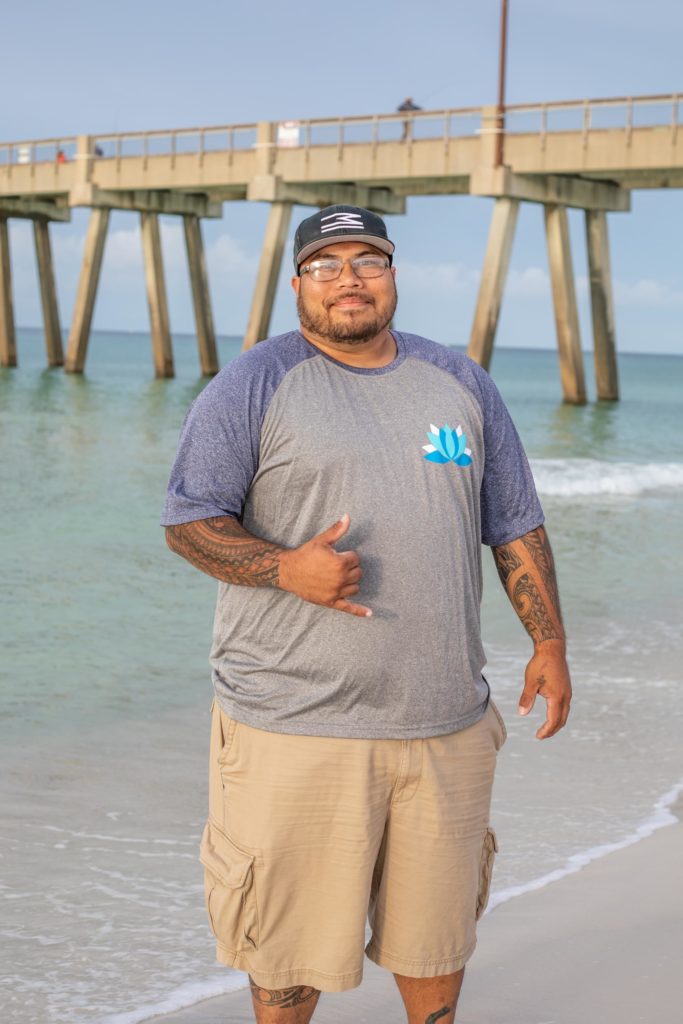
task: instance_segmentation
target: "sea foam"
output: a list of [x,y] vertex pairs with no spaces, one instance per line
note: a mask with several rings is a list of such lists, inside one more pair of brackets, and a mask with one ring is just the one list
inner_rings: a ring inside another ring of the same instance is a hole
[[610,843],[606,843],[580,851],[568,858],[563,866],[526,883],[492,892],[487,908],[486,913],[490,912],[498,906],[514,898],[542,888],[569,875],[577,873],[593,861],[632,845],[650,836],[659,829],[677,823],[678,819],[670,809],[677,801],[683,792],[683,778],[678,783],[662,795],[655,804],[651,815],[637,826],[634,831],[620,839]]
[[99,1020],[98,1024],[138,1024],[156,1017],[172,1013],[212,998],[248,987],[248,976],[242,972],[235,971],[212,979],[187,983],[171,990],[164,999],[156,1003],[144,1004],[134,1010],[113,1014]]
[[652,490],[683,488],[683,463],[670,462],[652,463],[609,462],[588,458],[542,459],[530,459],[538,492],[547,496],[588,497],[599,496],[635,496]]

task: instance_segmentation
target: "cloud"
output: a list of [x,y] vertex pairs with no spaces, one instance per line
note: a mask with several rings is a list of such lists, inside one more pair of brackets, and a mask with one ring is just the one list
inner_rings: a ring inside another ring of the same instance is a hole
[[258,265],[258,256],[247,254],[238,240],[225,232],[207,246],[206,255],[207,263],[212,274],[225,276],[231,279],[240,278],[241,285],[246,278],[253,283]]
[[431,293],[446,294],[459,293],[476,294],[481,271],[469,268],[461,263],[422,263],[401,261],[397,279],[399,288],[407,290],[418,290],[422,293]]
[[[476,301],[481,272],[460,262],[446,263],[412,263],[401,262],[398,281],[400,291],[419,292],[424,295],[446,297],[450,295],[469,295]],[[654,279],[642,278],[631,283],[616,278],[613,282],[614,300],[617,307],[640,307],[644,309],[683,309],[683,290],[667,282]],[[508,273],[504,294],[505,300],[551,299],[551,285],[549,273],[545,268],[535,265],[522,268],[511,268]],[[589,281],[585,275],[576,275],[576,291],[579,298],[585,301],[589,296]]]
[[550,281],[548,273],[543,268],[536,266],[532,266],[519,270],[514,268],[509,271],[505,292],[507,296],[518,298],[535,298],[550,295]]
[[639,306],[647,308],[674,309],[683,309],[683,291],[667,283],[651,279],[643,278],[631,284],[615,279],[614,287],[615,304],[619,306]]

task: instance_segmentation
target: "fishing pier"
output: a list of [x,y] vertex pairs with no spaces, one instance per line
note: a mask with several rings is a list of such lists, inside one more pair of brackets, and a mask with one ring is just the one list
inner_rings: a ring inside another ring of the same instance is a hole
[[[17,366],[8,218],[17,217],[33,221],[48,365],[83,373],[111,210],[139,212],[155,372],[158,377],[173,377],[174,365],[158,216],[170,215],[182,218],[188,256],[200,366],[205,375],[215,374],[219,368],[200,220],[222,217],[224,202],[267,202],[270,208],[244,341],[245,350],[267,336],[293,207],[351,203],[389,215],[405,214],[407,197],[428,195],[485,196],[495,200],[467,354],[486,368],[490,363],[520,203],[533,203],[543,209],[563,396],[568,403],[585,404],[586,388],[567,215],[569,207],[584,210],[589,271],[597,398],[613,401],[619,397],[607,214],[628,212],[632,189],[683,188],[683,132],[679,130],[679,95],[571,101],[506,107],[504,122],[496,106],[285,122],[274,122],[0,143],[0,366]],[[91,209],[78,288],[65,353],[63,349],[50,240],[50,225],[68,221],[77,206]]]

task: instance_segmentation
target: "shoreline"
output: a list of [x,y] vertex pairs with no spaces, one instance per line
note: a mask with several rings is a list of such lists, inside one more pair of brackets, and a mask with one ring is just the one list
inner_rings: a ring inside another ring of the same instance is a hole
[[[652,816],[621,841],[597,847],[569,859],[565,868],[540,876],[535,881],[495,894],[479,927],[479,947],[468,967],[457,1019],[458,1024],[632,1024],[675,1024],[679,978],[676,931],[683,937],[683,896],[679,896],[678,870],[683,858],[683,780],[659,798]],[[324,995],[314,1018],[317,1024],[356,1024],[370,1013],[376,1024],[396,1024],[403,1019],[403,1009],[390,973],[365,960],[363,985],[351,992]],[[170,1011],[151,1007],[109,1017],[100,1024],[142,1024],[143,1020],[175,1024],[254,1024],[245,975],[230,980],[243,987]]]

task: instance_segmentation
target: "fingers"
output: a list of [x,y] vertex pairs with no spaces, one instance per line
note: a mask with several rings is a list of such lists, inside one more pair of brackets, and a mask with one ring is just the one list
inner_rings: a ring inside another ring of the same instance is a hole
[[318,535],[316,539],[324,543],[332,545],[336,543],[348,530],[350,523],[350,517],[346,512],[338,521]]
[[547,702],[546,720],[536,733],[536,738],[541,739],[550,738],[562,729],[568,720],[570,709],[569,701],[563,700],[554,700],[550,697]]
[[359,583],[363,576],[363,572],[359,565],[351,567],[345,572],[344,576],[345,584],[352,584]]
[[372,610],[364,606],[355,604],[344,599],[340,598],[331,606],[336,610],[354,615],[359,617],[368,618],[372,616]]
[[356,551],[344,551],[342,552],[334,552],[338,557],[345,568],[350,569],[358,568],[360,565],[360,560]]
[[533,708],[538,690],[538,687],[527,679],[522,693],[520,699],[518,707],[518,713],[523,716],[528,715]]

